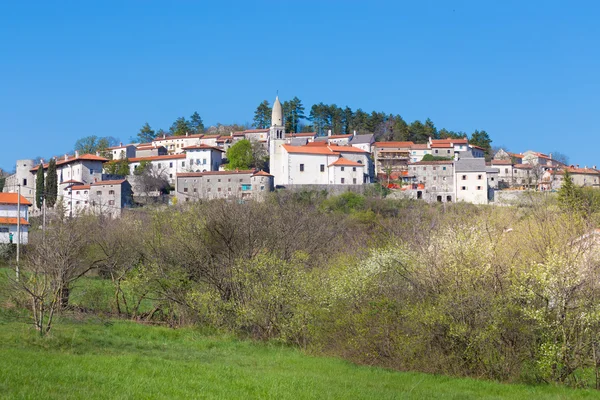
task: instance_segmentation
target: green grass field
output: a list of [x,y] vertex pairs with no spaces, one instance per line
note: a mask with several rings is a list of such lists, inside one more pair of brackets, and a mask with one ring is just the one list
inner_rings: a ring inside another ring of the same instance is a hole
[[103,321],[98,319],[74,320],[60,320],[48,338],[39,338],[25,322],[15,320],[14,314],[2,310],[0,318],[0,398],[60,399],[78,398],[93,399],[160,399],[164,398],[281,399],[561,399],[590,399],[600,397],[597,392],[545,386],[508,385],[470,379],[461,379],[415,373],[404,373],[356,365],[337,359],[308,356],[297,350],[278,345],[260,344],[240,340],[224,335],[214,335],[191,329],[175,330],[120,321]]

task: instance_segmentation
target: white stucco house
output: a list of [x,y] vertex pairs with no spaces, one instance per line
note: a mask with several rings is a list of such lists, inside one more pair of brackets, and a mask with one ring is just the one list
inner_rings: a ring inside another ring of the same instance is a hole
[[19,230],[20,230],[20,239],[19,243],[24,244],[28,243],[29,214],[28,210],[32,203],[22,195],[20,196],[16,193],[0,193],[0,243],[17,243]]

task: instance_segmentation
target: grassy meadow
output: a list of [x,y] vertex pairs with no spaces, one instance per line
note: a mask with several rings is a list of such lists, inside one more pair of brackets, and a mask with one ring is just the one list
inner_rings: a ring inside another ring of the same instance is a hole
[[189,328],[175,329],[90,317],[63,317],[55,326],[49,336],[41,339],[23,319],[23,314],[3,309],[0,316],[0,398],[93,399],[143,398],[148,399],[174,398],[273,399],[534,399],[597,399],[597,392],[550,386],[509,385],[471,379],[462,379],[416,373],[405,373],[365,366],[358,366],[339,359],[309,356],[298,350],[277,344],[263,344],[240,340],[231,336]]

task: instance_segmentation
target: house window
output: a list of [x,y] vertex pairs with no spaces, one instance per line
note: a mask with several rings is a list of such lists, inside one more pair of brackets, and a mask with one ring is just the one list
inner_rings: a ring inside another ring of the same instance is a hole
[[342,173],[345,169],[345,167],[342,166],[341,169]]
[[193,188],[193,192],[196,193],[197,193],[197,188]]
[[173,173],[169,174],[169,176],[172,180],[173,177],[173,174],[171,174]]
[[188,188],[187,187],[183,189],[184,194],[185,193],[188,192]]
[[467,175],[462,175],[462,180],[467,180]]
[[77,205],[81,203],[80,202],[79,200],[74,203],[77,204]]
[[344,184],[345,182],[345,178],[341,178],[341,183]]
[[211,192],[211,188],[209,188],[208,187],[207,192]]
[[353,178],[353,184],[357,184],[357,179],[355,178]]
[[508,174],[508,168],[505,168],[505,173]]
[[443,181],[446,181],[446,177],[443,177]]
[[157,166],[159,168],[161,168],[161,163],[158,163]]
[[261,185],[260,190],[263,191],[264,191],[265,187],[264,185]]
[[228,190],[228,192],[231,192],[231,187],[229,187]]
[[441,168],[445,171],[446,169],[445,165],[444,167]]
[[435,171],[437,167],[433,166],[432,169]]
[[98,191],[97,190],[96,195],[101,196],[102,195],[102,191]]
[[220,177],[218,180],[219,184],[221,181]]
[[108,203],[110,205],[114,205],[115,204],[114,200],[109,200]]
[[231,182],[231,179],[229,177],[228,182]]
[[438,154],[438,150],[436,148],[435,153]]
[[303,172],[304,170],[304,164],[300,164],[299,167],[300,172]]
[[221,192],[222,190],[222,189],[220,186],[217,190],[219,191],[217,192]]
[[244,191],[248,191],[252,189],[251,184],[242,184],[241,186],[241,190]]
[[109,195],[114,195],[115,194],[114,190],[109,190]]
[[482,187],[481,186],[477,186],[477,190],[482,190]]
[[184,167],[185,165],[185,161],[182,161],[181,166]]
[[76,194],[79,195],[80,193],[79,189],[78,191],[77,189]]
[[482,175],[478,175],[478,178],[476,179],[481,180],[482,179]]
[[450,152],[450,150],[447,150],[448,155]]
[[462,190],[464,191],[468,189],[467,188],[466,186],[462,186],[461,189]]
[[207,181],[208,184],[210,181],[210,179],[205,180]]
[[354,173],[356,171],[356,167],[353,167],[352,170]]
[[85,192],[84,190],[84,195],[87,195],[88,193],[87,189]]
[[27,178],[23,179],[23,186],[27,186],[27,179],[25,179]]
[[170,168],[174,167],[173,166],[173,162],[170,162],[169,165]]
[[322,164],[320,166],[320,172],[324,172],[325,170],[325,166],[326,165]]

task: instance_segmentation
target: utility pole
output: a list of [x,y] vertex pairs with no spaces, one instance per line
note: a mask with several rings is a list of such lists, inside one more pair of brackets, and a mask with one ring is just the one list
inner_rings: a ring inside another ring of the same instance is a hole
[[20,208],[21,186],[22,185],[18,184],[17,210],[17,233],[16,256],[16,280],[19,281],[20,274],[19,267],[20,242],[21,240],[21,225],[20,221],[21,217]]
[[43,237],[45,241],[46,223],[46,197],[44,194],[42,208],[43,223],[42,227]]

